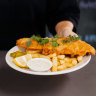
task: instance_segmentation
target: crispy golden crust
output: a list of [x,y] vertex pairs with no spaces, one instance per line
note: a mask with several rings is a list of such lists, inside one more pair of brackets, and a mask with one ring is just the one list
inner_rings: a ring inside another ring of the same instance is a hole
[[22,38],[18,40],[17,39],[16,45],[17,45],[24,48],[35,50],[42,50],[42,46],[36,41],[32,40],[32,42],[30,46],[28,47],[26,47],[26,45],[29,40],[29,38]]
[[72,42],[72,44],[70,43],[61,44],[58,42],[60,45],[57,47],[53,47],[50,45],[45,44],[43,48],[43,54],[47,54],[45,55],[55,53],[63,55],[64,54],[70,54],[83,56],[87,54],[85,53],[93,53],[91,54],[95,55],[95,49],[90,45],[83,41],[79,40],[77,41]]
[[[67,39],[64,37],[60,37],[62,38],[58,38],[57,41],[59,44],[59,46],[57,47],[53,47],[52,44],[51,39],[49,43],[42,45],[41,45],[36,41],[32,41],[31,45],[28,47],[27,48],[27,49],[36,50],[42,50],[42,53],[46,55],[54,53],[59,54],[67,54],[78,55],[83,56],[87,54],[85,53],[90,53],[94,55],[95,55],[95,50],[92,46],[85,42],[80,40],[69,43],[62,43],[64,39]],[[16,45],[18,45],[18,46],[26,48],[26,44],[29,39],[30,38],[23,38],[18,40],[17,39]]]

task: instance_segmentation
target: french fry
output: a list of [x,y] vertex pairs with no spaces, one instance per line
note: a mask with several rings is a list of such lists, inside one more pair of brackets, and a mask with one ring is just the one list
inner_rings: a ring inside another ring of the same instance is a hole
[[41,55],[40,54],[40,58],[44,58],[50,60],[50,57],[49,56]]
[[65,58],[65,55],[58,55],[57,58],[61,60]]
[[57,66],[60,66],[60,61],[58,59],[57,64]]
[[72,56],[71,54],[71,57],[68,57],[64,55],[56,55],[56,53],[51,54],[49,55],[45,55],[41,54],[41,51],[39,50],[26,50],[27,55],[28,54],[31,54],[32,58],[44,58],[49,60],[52,61],[53,64],[51,70],[52,72],[61,71],[67,68],[70,68],[76,65],[77,63],[82,61],[83,60],[83,56],[78,56],[76,59],[73,54]]
[[54,53],[47,56],[51,58],[53,57],[56,57],[56,53]]
[[66,63],[66,67],[68,68],[73,67],[73,64],[71,63]]
[[52,67],[51,71],[52,69],[52,72],[56,72],[57,70],[57,66],[58,60],[57,62],[57,57],[53,57],[52,60],[53,64]]
[[57,71],[61,71],[65,69],[66,69],[66,65],[62,64],[64,65],[61,65],[57,67]]
[[71,59],[67,57],[65,57],[64,60],[66,63],[70,63],[71,61]]
[[72,58],[72,62],[73,66],[77,64],[77,61],[75,57],[73,60]]
[[78,56],[77,58],[78,62],[81,62],[83,60],[83,56]]
[[30,50],[26,49],[26,53],[29,54],[37,54],[41,52],[41,50]]
[[60,60],[60,64],[62,65],[66,62],[64,60]]
[[40,58],[40,54],[31,54],[32,56],[32,58]]

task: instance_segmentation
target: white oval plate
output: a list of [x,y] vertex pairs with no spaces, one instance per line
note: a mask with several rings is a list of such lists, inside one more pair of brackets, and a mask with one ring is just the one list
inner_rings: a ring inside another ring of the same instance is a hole
[[10,57],[10,53],[12,53],[16,51],[23,51],[26,49],[16,46],[14,47],[8,51],[5,58],[8,65],[12,68],[20,72],[21,72],[34,75],[56,75],[68,73],[78,70],[82,68],[86,65],[88,64],[91,59],[91,55],[87,56],[84,56],[84,60],[83,58],[82,62],[79,63],[75,66],[71,68],[68,68],[62,71],[52,72],[35,72],[29,69],[21,68],[17,66],[13,63],[13,59],[14,58]]

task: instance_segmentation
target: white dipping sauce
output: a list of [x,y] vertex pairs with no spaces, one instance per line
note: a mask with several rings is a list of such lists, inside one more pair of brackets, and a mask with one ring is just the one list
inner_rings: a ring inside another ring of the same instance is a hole
[[31,70],[36,71],[48,71],[52,66],[52,62],[50,60],[42,58],[34,58],[30,60],[27,62],[27,65]]

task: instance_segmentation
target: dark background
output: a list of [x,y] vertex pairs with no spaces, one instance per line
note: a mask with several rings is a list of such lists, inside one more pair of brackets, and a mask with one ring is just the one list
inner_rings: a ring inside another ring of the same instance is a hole
[[77,32],[81,37],[81,39],[87,42],[96,48],[96,0],[78,0],[78,1],[80,8],[81,13],[80,16],[80,20]]
[[81,35],[82,39],[83,40],[89,43],[95,47],[96,49],[96,0],[78,0],[79,2],[79,4],[81,12],[81,17],[80,22],[78,28],[78,33]]

